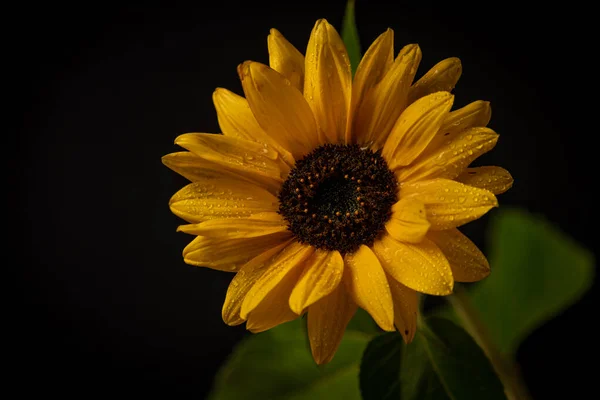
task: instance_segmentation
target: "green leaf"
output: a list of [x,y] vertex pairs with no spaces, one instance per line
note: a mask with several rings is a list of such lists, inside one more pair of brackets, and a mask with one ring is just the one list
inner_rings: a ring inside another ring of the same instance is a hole
[[342,24],[341,37],[347,49],[353,76],[360,61],[362,56],[361,51],[360,41],[355,19],[355,0],[348,0]]
[[361,391],[364,400],[376,399],[380,400],[395,399],[400,399],[400,362],[403,345],[403,340],[401,335],[397,332],[390,332],[375,337],[368,345],[363,355],[359,379]]
[[317,366],[312,357],[309,346],[304,319],[297,319],[263,333],[250,335],[240,342],[217,375],[209,399],[214,400],[246,399],[275,400],[292,399],[296,400],[309,399],[313,400],[339,398],[351,400],[360,400],[358,377],[360,359],[365,348],[372,336],[363,332],[348,329],[333,360],[324,366]]
[[536,328],[577,301],[592,286],[594,271],[594,260],[591,253],[542,218],[517,209],[499,210],[492,220],[488,238],[490,249],[489,259],[492,270],[491,275],[476,286],[470,293],[470,300],[490,337],[501,353],[513,357],[521,341]]
[[439,318],[428,318],[424,327],[420,328],[411,344],[405,346],[399,333],[388,333],[378,336],[370,342],[363,356],[360,373],[361,392],[364,400],[383,400],[400,399],[404,400],[441,399],[457,400],[484,399],[489,400],[506,399],[503,386],[483,352],[474,341],[462,328],[447,320]]

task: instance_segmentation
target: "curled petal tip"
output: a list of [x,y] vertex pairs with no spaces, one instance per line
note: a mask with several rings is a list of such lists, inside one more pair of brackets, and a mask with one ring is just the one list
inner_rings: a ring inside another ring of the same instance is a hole
[[250,76],[251,74],[251,66],[256,63],[255,62],[248,60],[238,65],[237,70],[239,76],[242,80],[246,77]]
[[186,143],[189,143],[189,134],[185,133],[187,134],[182,134],[176,137],[174,142],[176,145],[180,145],[180,146]]

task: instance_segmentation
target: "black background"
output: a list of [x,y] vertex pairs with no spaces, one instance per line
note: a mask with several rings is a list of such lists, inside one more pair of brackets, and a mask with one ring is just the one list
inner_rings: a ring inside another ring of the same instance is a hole
[[[324,17],[340,28],[345,1],[293,2],[280,1],[113,4],[92,1],[73,4],[25,5],[4,15],[11,34],[5,38],[6,65],[15,70],[5,75],[5,87],[18,89],[7,98],[18,110],[19,130],[9,138],[17,156],[8,166],[9,184],[15,188],[5,212],[18,222],[17,258],[8,269],[21,271],[26,279],[8,313],[17,318],[10,328],[19,339],[9,343],[10,366],[21,391],[89,397],[96,394],[185,394],[201,399],[208,392],[214,374],[235,343],[246,334],[243,326],[232,328],[222,322],[220,312],[230,274],[184,265],[180,252],[191,237],[174,232],[180,221],[168,211],[168,200],[186,181],[160,164],[160,156],[176,150],[172,140],[179,134],[193,131],[218,132],[211,96],[215,87],[226,87],[241,94],[235,66],[247,59],[268,62],[266,39],[270,27],[276,27],[303,52],[315,20]],[[396,52],[406,43],[419,43],[424,54],[419,75],[444,57],[457,56],[463,61],[463,75],[455,91],[457,107],[477,99],[491,100],[493,112],[491,127],[501,134],[499,145],[480,162],[505,166],[515,177],[515,188],[500,197],[501,204],[523,207],[542,214],[590,249],[597,240],[591,229],[596,169],[592,165],[598,116],[589,110],[595,103],[592,85],[597,80],[590,36],[589,11],[572,4],[530,9],[504,3],[481,3],[477,5],[438,5],[358,0],[357,17],[363,49],[388,27],[395,29]],[[595,334],[591,292],[578,304],[535,332],[522,346],[517,357],[534,399],[563,395],[570,399],[594,390],[591,370],[580,362],[590,358]],[[487,217],[470,225],[469,232],[481,246]]]

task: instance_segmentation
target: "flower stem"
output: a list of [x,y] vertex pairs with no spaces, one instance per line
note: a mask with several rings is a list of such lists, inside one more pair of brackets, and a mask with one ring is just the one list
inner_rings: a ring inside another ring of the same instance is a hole
[[479,318],[476,311],[473,307],[465,291],[462,287],[457,286],[453,295],[449,297],[449,301],[464,324],[465,328],[472,336],[487,356],[503,384],[505,389],[505,394],[509,400],[532,400],[514,363],[506,359],[498,350],[489,337],[486,328]]

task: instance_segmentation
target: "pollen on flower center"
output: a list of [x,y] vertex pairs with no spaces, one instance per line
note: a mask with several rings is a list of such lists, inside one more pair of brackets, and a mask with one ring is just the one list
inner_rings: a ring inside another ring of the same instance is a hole
[[336,250],[342,253],[351,253],[358,249],[362,244],[371,245],[383,229],[391,214],[391,207],[397,200],[397,181],[379,152],[363,149],[356,145],[337,145],[327,144],[317,148],[297,163],[282,186],[279,196],[280,205],[279,212],[288,222],[288,228],[300,242],[309,244],[319,249]]

